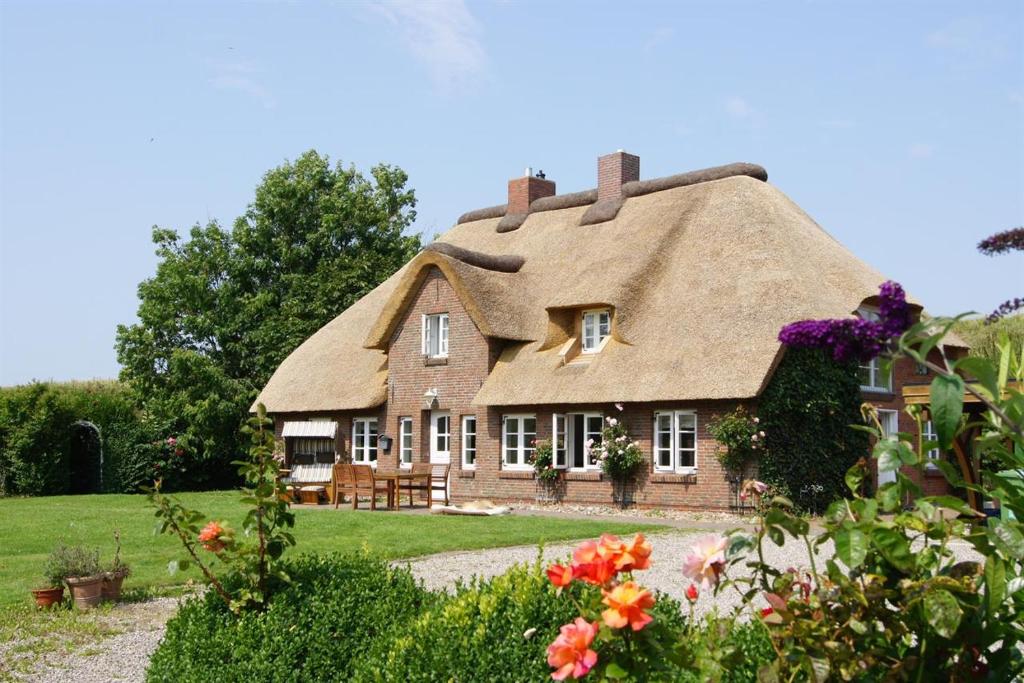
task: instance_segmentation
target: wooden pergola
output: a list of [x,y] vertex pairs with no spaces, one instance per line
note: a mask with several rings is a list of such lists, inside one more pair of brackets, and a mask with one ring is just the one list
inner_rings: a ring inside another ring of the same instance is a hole
[[[975,471],[972,465],[972,459],[967,455],[972,452],[971,444],[976,437],[979,431],[977,427],[972,427],[956,438],[952,445],[964,481],[969,484],[976,483]],[[902,396],[906,405],[920,405],[930,407],[930,384],[910,384],[902,387]],[[964,411],[970,413],[981,413],[984,409],[984,405],[976,395],[965,389],[964,398]],[[968,503],[974,510],[981,510],[975,491],[968,489],[967,493]],[[1009,387],[1019,391],[1024,386],[1024,382],[1018,381],[1009,382]],[[969,386],[976,390],[980,389],[980,385],[973,383]]]

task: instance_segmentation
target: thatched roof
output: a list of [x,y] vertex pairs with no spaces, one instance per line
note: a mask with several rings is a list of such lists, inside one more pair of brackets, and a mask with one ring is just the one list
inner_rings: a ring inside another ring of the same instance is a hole
[[[450,281],[479,329],[486,335],[512,340],[475,398],[477,405],[662,401],[757,397],[782,351],[776,335],[783,325],[800,319],[850,316],[887,279],[844,248],[780,191],[763,181],[754,170],[717,179],[678,184],[679,175],[653,181],[627,198],[612,219],[590,225],[579,224],[597,193],[578,193],[568,202],[531,210],[517,230],[497,232],[504,206],[471,213],[391,278],[304,343],[279,368],[259,397],[272,412],[364,408],[386,400],[386,345],[400,317],[432,266],[440,269]],[[613,308],[612,340],[588,362],[563,364],[559,351],[565,338],[563,313],[592,303]]]

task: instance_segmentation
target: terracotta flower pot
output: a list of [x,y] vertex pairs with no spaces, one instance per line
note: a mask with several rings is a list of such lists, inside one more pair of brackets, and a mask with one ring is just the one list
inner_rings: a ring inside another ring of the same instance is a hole
[[122,585],[125,575],[121,573],[107,572],[103,578],[101,592],[103,601],[116,601],[120,599]]
[[103,574],[98,574],[94,576],[84,577],[70,577],[66,579],[68,585],[76,607],[80,609],[89,609],[98,605],[102,599]]
[[63,599],[64,590],[63,586],[54,588],[35,589],[31,590],[37,606],[42,609],[49,608],[53,606],[62,603]]

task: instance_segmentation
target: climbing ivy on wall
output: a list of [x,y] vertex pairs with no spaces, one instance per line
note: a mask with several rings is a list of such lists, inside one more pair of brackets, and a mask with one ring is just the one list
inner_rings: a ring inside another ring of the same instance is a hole
[[855,462],[869,452],[868,436],[850,426],[862,422],[860,414],[861,399],[856,361],[840,364],[818,349],[787,349],[761,399],[758,410],[765,435],[765,449],[760,462],[760,477],[786,494],[801,508],[810,512],[821,512],[833,500],[845,494],[844,474]]

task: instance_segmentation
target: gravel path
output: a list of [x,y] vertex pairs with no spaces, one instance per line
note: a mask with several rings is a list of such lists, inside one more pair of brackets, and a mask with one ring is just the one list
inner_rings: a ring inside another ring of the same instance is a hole
[[94,619],[118,634],[77,649],[72,653],[57,651],[42,654],[30,676],[14,679],[44,683],[83,683],[140,682],[144,680],[149,658],[163,635],[166,622],[177,609],[179,598],[159,598],[143,602],[119,604],[108,612],[98,612],[85,618]]

